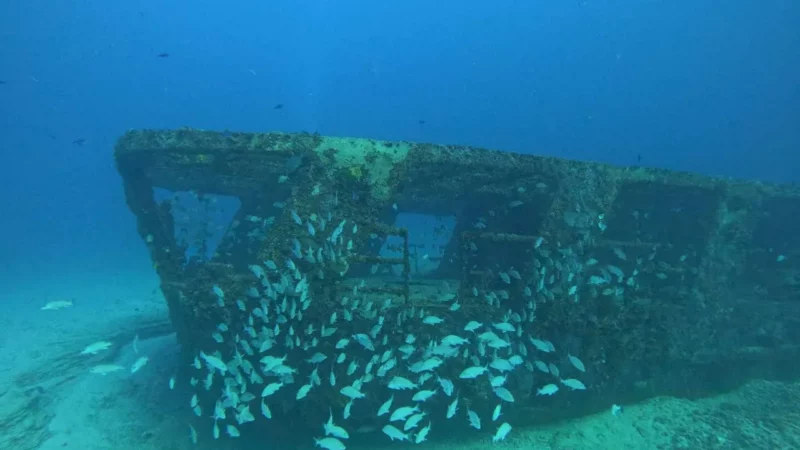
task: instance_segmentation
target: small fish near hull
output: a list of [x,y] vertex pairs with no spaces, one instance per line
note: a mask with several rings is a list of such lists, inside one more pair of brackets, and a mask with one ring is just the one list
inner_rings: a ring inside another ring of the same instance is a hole
[[82,355],[95,355],[102,351],[109,349],[113,344],[107,341],[100,341],[91,344],[84,348],[81,352]]
[[53,301],[49,302],[40,308],[41,310],[48,311],[54,311],[69,308],[74,306],[74,302],[71,300],[62,301],[64,300],[60,300],[58,301]]
[[105,375],[116,372],[126,369],[122,366],[114,364],[109,364],[107,365],[100,365],[92,367],[89,371],[90,373],[100,375]]

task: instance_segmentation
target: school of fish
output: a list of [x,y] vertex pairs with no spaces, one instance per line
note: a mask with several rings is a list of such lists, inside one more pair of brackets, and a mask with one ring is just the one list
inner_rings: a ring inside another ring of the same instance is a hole
[[[505,441],[513,427],[501,419],[523,394],[526,403],[539,396],[566,395],[558,392],[586,390],[583,379],[590,368],[576,354],[580,348],[561,349],[537,332],[536,305],[545,302],[579,302],[582,295],[622,296],[627,289],[638,289],[638,270],[626,275],[620,267],[585,257],[581,243],[567,248],[542,236],[529,244],[533,270],[524,275],[512,267],[490,269],[497,279],[482,288],[452,289],[429,307],[410,306],[391,297],[377,301],[365,292],[366,280],[357,281],[335,302],[315,300],[313,285],[332,267],[344,278],[359,226],[347,220],[313,214],[306,217],[294,210],[288,211],[298,234],[288,244],[286,261],[267,260],[249,266],[253,281],[246,293],[232,297],[218,284],[210,287],[207,299],[218,307],[231,309],[243,319],[236,330],[221,322],[211,334],[208,345],[194,357],[189,382],[195,392],[187,403],[201,421],[208,420],[211,439],[236,438],[255,422],[273,420],[272,407],[284,401],[307,402],[314,396],[323,399],[340,396],[345,406],[328,404],[328,420],[320,425],[314,444],[327,450],[342,450],[354,429],[347,421],[353,413],[373,416],[376,427],[389,439],[422,443],[436,436],[436,424],[455,419],[487,436],[493,442]],[[468,302],[486,302],[492,316],[466,317],[460,306]],[[523,374],[535,381],[529,397],[521,386]],[[625,264],[627,257],[622,249],[614,249],[610,256]],[[465,398],[466,392],[488,392],[490,397]],[[190,437],[196,444],[199,432],[190,424]],[[487,228],[485,218],[472,224],[477,229]],[[602,215],[597,218],[596,227],[605,229]],[[470,243],[469,251],[477,251],[476,244]]]

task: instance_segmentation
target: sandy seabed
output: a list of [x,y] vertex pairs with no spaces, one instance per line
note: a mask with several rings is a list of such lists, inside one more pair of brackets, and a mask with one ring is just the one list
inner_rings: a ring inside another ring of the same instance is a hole
[[[170,329],[165,302],[157,288],[158,281],[154,274],[121,274],[115,277],[55,280],[7,287],[0,300],[6,312],[0,322],[0,449],[158,450],[207,449],[274,449],[273,445],[226,439],[215,440],[201,434],[198,445],[190,443],[187,423],[192,418],[186,388],[169,389],[168,380],[176,371],[178,348]],[[531,449],[554,450],[605,449],[800,449],[800,382],[754,381],[722,396],[695,400],[661,397],[625,407],[624,414],[614,417],[608,412],[528,429],[514,428],[506,441],[492,445],[490,431],[457,439],[436,435],[435,422],[427,443],[419,445],[389,442],[379,436],[354,438],[347,448],[380,449]],[[101,339],[113,342],[112,348],[95,356],[79,354],[84,347]],[[75,299],[74,307],[56,311],[39,310],[48,300]],[[119,364],[126,369],[106,375],[91,374],[88,369],[99,364]],[[139,356],[148,356],[149,363],[133,375],[129,368]],[[132,344],[138,334],[136,352]]]

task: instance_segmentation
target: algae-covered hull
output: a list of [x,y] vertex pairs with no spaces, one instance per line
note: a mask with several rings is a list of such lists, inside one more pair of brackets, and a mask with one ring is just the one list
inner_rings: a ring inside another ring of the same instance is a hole
[[[303,415],[323,423],[330,407],[344,407],[348,400],[339,389],[357,381],[365,398],[356,400],[353,416],[363,427],[384,425],[374,414],[391,392],[387,385],[392,376],[403,376],[442,394],[437,378],[452,379],[469,407],[489,420],[498,395],[487,379],[502,375],[514,401],[505,407],[505,420],[522,423],[555,419],[659,394],[699,395],[730,387],[748,379],[798,375],[800,332],[800,189],[636,167],[621,168],[600,164],[464,147],[284,133],[251,134],[182,129],[129,131],[116,146],[117,167],[123,179],[127,201],[152,256],[186,358],[215,353],[257,396],[272,377],[291,385],[291,393],[273,394],[283,409],[290,412],[306,401],[321,408],[303,408]],[[426,215],[431,226],[427,233],[412,231],[395,220],[405,213]],[[293,385],[260,362],[265,355],[285,356]],[[317,367],[323,382],[302,399],[295,394]],[[478,379],[460,379],[463,369],[489,366]],[[434,370],[412,370],[433,357],[442,361]],[[444,345],[447,335],[470,339],[470,344]],[[451,398],[429,404],[444,415]],[[553,395],[536,395],[550,383],[561,389]],[[495,368],[496,360],[512,361],[510,370]],[[568,379],[579,380],[587,388],[574,390]],[[463,330],[471,320],[482,324],[474,331]],[[370,346],[352,336],[369,336]],[[192,376],[202,379],[205,368]]]

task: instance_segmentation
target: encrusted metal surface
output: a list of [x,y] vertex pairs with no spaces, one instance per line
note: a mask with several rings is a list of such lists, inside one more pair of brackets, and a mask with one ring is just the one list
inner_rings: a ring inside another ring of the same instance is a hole
[[[247,319],[234,304],[256,281],[247,266],[269,260],[285,265],[294,238],[304,247],[321,242],[293,221],[291,210],[304,217],[333,211],[332,229],[341,217],[356,225],[350,259],[318,268],[320,276],[309,280],[315,301],[306,316],[322,322],[353,286],[361,283],[365,294],[372,287],[376,304],[389,296],[395,304],[424,304],[436,309],[441,294],[428,289],[444,282],[462,303],[458,312],[440,311],[444,318],[499,320],[482,295],[499,288],[498,273],[513,267],[529,285],[541,277],[542,265],[560,276],[544,296],[535,291],[537,332],[563,347],[578,349],[587,367],[585,383],[590,386],[580,399],[556,395],[543,401],[520,380],[514,390],[529,395],[518,399],[515,415],[528,422],[555,419],[605,408],[611,404],[662,394],[701,395],[730,387],[748,379],[798,375],[800,343],[800,192],[797,188],[636,167],[625,167],[463,147],[283,133],[251,134],[182,129],[130,131],[119,139],[115,155],[128,202],[152,256],[180,340],[188,357],[213,342],[209,336],[220,321],[233,327]],[[241,203],[211,258],[187,258],[187,248],[207,245],[183,241],[175,223],[175,201],[157,202],[153,188],[194,192],[201,202],[213,195],[234,196]],[[397,211],[455,217],[453,237],[441,250],[438,269],[424,276],[414,276],[408,248],[417,244],[405,229],[394,227]],[[624,293],[606,291],[585,281],[592,272],[590,259],[616,266],[632,281]],[[404,248],[394,259],[382,260],[378,251],[385,235],[401,235]],[[525,282],[507,287],[512,302],[526,303]],[[564,264],[584,280],[570,296]],[[218,308],[211,286],[224,289],[226,306]],[[397,272],[384,273],[368,266],[386,263],[399,266]],[[262,234],[263,222],[253,222],[273,216],[274,220]]]

